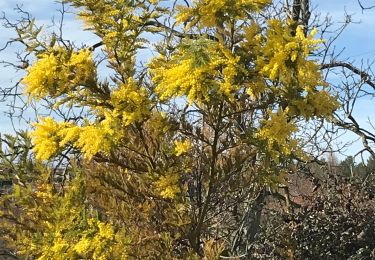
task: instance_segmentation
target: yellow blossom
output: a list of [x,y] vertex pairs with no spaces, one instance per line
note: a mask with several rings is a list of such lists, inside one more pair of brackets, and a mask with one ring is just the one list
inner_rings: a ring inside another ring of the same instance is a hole
[[283,110],[279,109],[276,113],[271,113],[270,119],[264,122],[260,129],[258,133],[258,137],[266,141],[268,146],[268,150],[272,153],[276,155],[275,152],[275,148],[280,150],[283,154],[288,155],[295,149],[297,144],[295,140],[292,140],[292,134],[297,131],[296,125],[292,122],[288,121],[288,110]]
[[61,48],[56,48],[40,55],[35,63],[28,69],[28,73],[22,81],[22,82],[26,87],[26,93],[30,95],[33,98],[42,98],[49,96],[54,98],[82,84],[85,84],[86,81],[94,79],[95,75],[95,67],[92,58],[92,52],[86,49],[79,50],[78,52],[69,52]]
[[111,142],[103,128],[91,125],[85,126],[81,128],[79,136],[77,140],[74,144],[76,147],[80,148],[86,158],[90,159],[99,152],[108,153],[111,149]]
[[178,22],[185,22],[191,20],[192,24],[199,22],[204,26],[212,27],[218,24],[224,19],[229,16],[235,17],[241,19],[245,19],[249,12],[256,12],[261,10],[265,6],[271,3],[271,0],[239,0],[235,1],[227,0],[195,0],[193,6],[189,7],[179,6],[179,12],[176,18]]
[[57,254],[56,255],[64,253],[64,252],[69,245],[67,241],[59,237],[55,238],[53,246],[51,247],[51,251],[52,251]]
[[45,117],[47,118],[42,118],[40,122],[34,124],[35,130],[31,134],[32,140],[34,144],[34,149],[36,156],[36,158],[42,160],[46,160],[50,158],[58,152],[59,148],[59,139],[57,134],[61,127],[59,124],[50,117]]
[[90,246],[92,245],[92,241],[85,237],[81,239],[80,239],[78,243],[74,246],[74,250],[78,253],[80,254],[84,254],[88,251],[89,251]]
[[124,126],[126,126],[137,121],[144,119],[150,112],[148,94],[145,88],[138,88],[134,79],[130,78],[127,84],[122,85],[111,94],[111,99],[110,101],[114,108],[113,114],[121,115]]
[[99,235],[104,238],[107,239],[113,239],[114,233],[114,231],[112,225],[110,223],[106,224],[106,223],[99,222],[98,225],[99,231]]
[[35,129],[31,134],[34,145],[34,150],[36,154],[36,158],[42,160],[48,160],[53,156],[68,143],[72,144],[74,147],[79,148],[87,159],[91,159],[96,154],[100,152],[107,153],[109,152],[113,143],[121,137],[121,131],[114,131],[108,124],[108,120],[103,121],[103,125],[89,125],[80,127],[73,124],[64,122],[60,123],[57,122],[50,117],[47,117],[42,119],[40,123],[34,124]]
[[168,198],[172,199],[176,197],[177,194],[181,191],[179,186],[178,184],[179,180],[179,176],[176,172],[171,174],[167,174],[166,176],[161,176],[156,183],[156,187],[160,194],[163,198]]
[[[321,40],[317,40],[313,38],[315,30],[306,37],[301,26],[298,26],[294,37],[291,34],[290,28],[279,20],[274,19],[269,21],[269,26],[263,48],[259,49],[260,54],[257,59],[256,63],[261,73],[273,80],[277,79],[286,84],[290,84],[294,81],[299,79],[294,77],[293,70],[294,70],[293,63],[296,63],[303,73],[305,65],[313,62],[306,59],[310,52],[317,48],[318,44],[322,42]],[[299,81],[301,85],[304,82]]]
[[58,66],[59,62],[57,57],[53,53],[49,54],[45,54],[41,55],[34,65],[29,68],[26,77],[22,81],[23,84],[26,85],[26,92],[32,96],[40,97],[44,96],[48,94],[48,90],[52,88],[54,83],[59,76],[58,73]]
[[175,152],[176,156],[179,156],[183,154],[188,152],[191,147],[191,144],[189,140],[186,140],[182,141],[176,141],[174,142],[175,146]]
[[153,60],[149,65],[153,73],[153,80],[156,84],[156,91],[162,100],[167,100],[174,97],[186,96],[190,103],[197,102],[208,101],[212,97],[217,96],[225,97],[231,100],[235,92],[241,88],[236,82],[235,79],[237,75],[246,71],[239,66],[239,58],[233,54],[221,44],[202,39],[198,41],[189,43],[191,46],[187,49],[182,45],[180,50],[169,60],[162,56]]

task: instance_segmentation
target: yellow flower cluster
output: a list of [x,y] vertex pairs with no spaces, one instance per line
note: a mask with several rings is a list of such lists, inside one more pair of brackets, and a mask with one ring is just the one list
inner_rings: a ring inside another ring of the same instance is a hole
[[96,154],[100,152],[107,153],[109,152],[114,141],[117,140],[116,135],[119,133],[110,128],[106,128],[104,124],[108,121],[103,121],[103,124],[95,125],[89,125],[80,127],[74,124],[63,122],[59,123],[50,117],[47,117],[42,119],[39,123],[34,124],[35,129],[31,134],[32,140],[34,145],[34,149],[37,159],[42,160],[47,160],[54,156],[59,151],[63,149],[65,145],[69,143],[81,150],[87,159],[91,159]]
[[[118,89],[113,91],[108,102],[112,108],[90,107],[93,112],[103,119],[98,122],[88,123],[80,126],[75,123],[65,123],[67,122],[58,123],[50,117],[44,118],[38,123],[34,124],[35,130],[32,134],[32,139],[35,146],[34,149],[37,158],[41,160],[48,160],[59,152],[68,144],[80,150],[84,154],[85,158],[90,159],[96,154],[100,152],[107,154],[111,149],[112,145],[116,144],[123,136],[125,127],[137,121],[141,121],[151,114],[150,103],[147,91],[143,88],[139,88],[133,80],[130,78],[128,84],[121,85]],[[79,56],[71,61],[81,63]]]
[[188,152],[190,150],[191,146],[191,144],[189,140],[179,141],[176,140],[174,143],[175,145],[175,152],[176,156],[180,156],[181,155]]
[[336,98],[331,95],[326,91],[325,90],[321,90],[321,91],[314,92],[312,93],[308,93],[307,99],[308,104],[311,104],[315,109],[315,114],[321,116],[328,118],[329,118],[333,115],[332,114],[339,106],[340,105]]
[[283,100],[287,100],[290,115],[298,116],[302,116],[309,119],[315,116],[319,116],[328,117],[338,107],[338,103],[335,97],[331,96],[326,89],[327,84],[323,80],[318,64],[313,60],[307,59],[312,51],[316,50],[322,41],[313,38],[317,31],[314,29],[306,37],[301,26],[296,27],[295,35],[292,35],[291,27],[279,20],[269,20],[269,26],[264,34],[260,26],[254,23],[249,26],[245,29],[245,36],[246,40],[240,45],[245,49],[251,51],[256,65],[256,71],[260,71],[260,75],[255,77],[253,81],[248,84],[246,92],[251,96],[256,98],[262,93],[268,91],[272,91],[274,95],[278,96]]
[[146,39],[139,39],[139,28],[147,21],[160,16],[159,10],[157,11],[150,5],[157,5],[160,0],[136,1],[112,0],[111,1],[71,0],[71,3],[80,10],[78,16],[84,21],[85,27],[95,32],[102,40],[109,62],[115,64],[119,62],[121,63],[123,73],[127,70],[128,77],[133,73],[133,69],[135,65],[135,55],[137,47],[144,45]]
[[92,57],[92,53],[88,50],[84,49],[77,52],[68,52],[62,48],[58,48],[40,55],[35,63],[28,69],[28,73],[22,82],[26,87],[26,93],[30,95],[33,98],[43,98],[47,96],[53,97],[57,97],[64,93],[68,92],[73,88],[79,85],[84,85],[88,79],[89,80],[95,77],[95,66]]
[[264,45],[261,49],[262,55],[258,56],[256,63],[259,70],[262,74],[268,77],[272,80],[278,79],[284,83],[289,84],[296,80],[292,72],[294,63],[302,73],[297,76],[302,76],[303,75],[306,63],[315,63],[312,61],[308,61],[306,58],[310,52],[316,49],[321,40],[317,40],[313,38],[316,33],[315,29],[306,38],[304,35],[303,28],[299,25],[296,30],[295,36],[291,35],[290,28],[279,20],[270,20]]
[[195,24],[199,21],[203,26],[212,27],[217,25],[221,22],[227,17],[235,17],[238,19],[245,19],[248,15],[249,12],[254,12],[259,11],[267,5],[273,1],[269,0],[239,0],[235,1],[231,0],[195,0],[193,7],[185,7],[179,6],[179,12],[176,18],[178,22],[185,22],[189,20],[191,24]]
[[327,118],[331,117],[333,112],[339,107],[339,102],[330,94],[324,90],[318,91],[307,91],[307,96],[303,99],[299,99],[293,100],[289,106],[291,109],[291,114],[295,115],[300,114],[307,119],[309,119],[315,116],[319,116]]
[[50,117],[42,118],[39,123],[34,124],[35,129],[31,134],[34,145],[34,150],[37,159],[43,160],[48,159],[55,155],[59,150],[60,146],[59,144],[60,140],[57,134],[61,129],[66,128],[58,123]]
[[91,218],[87,220],[88,228],[81,235],[80,240],[75,244],[74,249],[79,255],[83,256],[87,256],[90,251],[93,259],[108,259],[107,257],[112,250],[113,249],[107,246],[115,240],[115,234],[114,229],[111,223],[104,223],[95,218]]
[[72,53],[68,62],[67,65],[70,71],[69,75],[70,77],[74,76],[71,80],[73,83],[79,85],[79,84],[83,84],[94,77],[95,75],[95,65],[93,61],[92,53],[90,50],[86,49],[81,49],[80,51],[76,52],[72,52]]
[[146,89],[138,87],[133,79],[134,78],[130,78],[127,84],[122,85],[116,90],[111,94],[111,99],[110,101],[114,108],[112,112],[113,115],[118,115],[122,117],[122,122],[125,127],[130,124],[143,119],[150,114],[150,109],[148,95]]
[[[96,153],[101,152],[108,153],[111,149],[112,139],[107,134],[107,133],[103,127],[90,125],[91,126],[87,126],[81,127],[79,136],[77,140],[73,144],[82,151],[86,158],[91,159]],[[73,131],[75,130],[73,127]]]
[[[57,255],[63,253],[69,246],[68,242],[64,239],[62,238],[60,233],[57,233],[53,241],[53,244],[50,249],[52,254],[52,252],[55,253]],[[48,256],[47,256],[43,254],[39,259],[48,259]]]
[[130,241],[125,234],[125,230],[118,228],[116,231],[113,222],[105,222],[95,217],[93,213],[85,204],[85,196],[83,192],[83,188],[84,182],[80,174],[70,182],[64,195],[54,192],[53,185],[45,179],[51,174],[45,171],[32,189],[28,187],[18,187],[22,196],[16,196],[17,204],[22,205],[22,210],[24,210],[26,216],[37,223],[36,231],[31,232],[20,229],[16,234],[20,240],[24,240],[22,247],[18,252],[23,254],[24,256],[37,255],[39,259],[122,259],[126,258],[127,254],[126,244]]
[[27,93],[34,97],[43,97],[47,95],[49,90],[54,86],[56,79],[58,79],[65,85],[59,77],[58,69],[59,63],[58,58],[52,53],[50,54],[45,54],[41,55],[37,61],[33,66],[28,69],[28,73],[26,77],[22,81],[23,84],[26,85],[26,93]]
[[156,189],[160,194],[163,198],[167,198],[171,199],[175,198],[177,194],[181,192],[181,190],[179,186],[179,182],[180,176],[176,173],[171,173],[164,176],[162,176],[157,180],[156,185]]
[[297,141],[292,139],[292,136],[298,129],[294,123],[288,121],[288,110],[283,110],[279,109],[276,113],[269,112],[270,114],[270,119],[264,122],[259,130],[257,136],[261,139],[265,140],[267,143],[268,150],[276,161],[278,156],[279,155],[278,151],[285,155],[289,155],[296,149],[297,145]]
[[153,112],[150,118],[147,122],[147,124],[155,136],[159,136],[164,134],[170,130],[171,126],[168,120],[167,114],[163,112],[161,112],[155,111],[157,112]]
[[[78,7],[85,6],[88,10],[82,10],[78,13],[78,17],[83,21],[86,28],[91,29],[99,29],[98,27],[105,24],[108,26],[108,29],[114,29],[113,26],[119,24],[118,20],[114,19],[115,17],[119,18],[121,14],[119,9],[116,9],[116,6],[113,0],[112,4],[105,3],[104,1],[91,1],[90,3],[82,4],[82,1],[73,1]],[[95,7],[95,16],[92,12]],[[128,7],[126,11],[131,11]],[[121,5],[125,9],[125,5]]]
[[207,101],[213,96],[217,96],[226,97],[232,99],[234,92],[240,88],[235,81],[235,77],[242,70],[239,65],[239,58],[234,55],[219,43],[217,43],[207,40],[203,40],[195,42],[191,42],[192,45],[197,44],[197,48],[196,53],[192,53],[188,50],[181,48],[170,60],[162,56],[152,61],[150,67],[153,73],[153,80],[156,85],[156,91],[162,100],[166,100],[173,97],[183,96],[187,96],[189,103]]

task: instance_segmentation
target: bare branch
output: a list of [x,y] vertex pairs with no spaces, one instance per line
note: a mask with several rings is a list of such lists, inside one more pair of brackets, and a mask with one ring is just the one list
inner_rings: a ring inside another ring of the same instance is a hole
[[361,1],[362,0],[357,0],[360,7],[361,7],[362,11],[363,14],[365,10],[369,10],[375,8],[375,5],[365,7]]
[[345,62],[332,62],[330,63],[321,65],[321,69],[323,70],[325,69],[341,67],[341,68],[345,68],[351,71],[359,76],[363,81],[364,82],[370,86],[375,90],[375,82],[372,81],[372,76],[366,72],[357,68],[352,64]]

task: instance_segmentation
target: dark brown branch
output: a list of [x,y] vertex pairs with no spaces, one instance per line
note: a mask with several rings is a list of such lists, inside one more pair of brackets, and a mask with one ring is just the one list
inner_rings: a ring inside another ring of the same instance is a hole
[[367,10],[375,8],[375,5],[367,7],[364,6],[360,0],[358,0],[358,3],[362,10],[362,14],[365,10]]
[[296,0],[293,2],[292,11],[292,18],[295,23],[299,23],[298,22],[300,18],[300,15],[302,7],[301,0]]
[[363,81],[365,83],[372,87],[375,91],[375,82],[372,81],[372,76],[366,72],[357,68],[353,65],[349,63],[345,62],[332,62],[330,63],[321,65],[321,70],[325,69],[334,68],[339,68],[337,67],[345,68],[351,71],[359,76]]
[[92,51],[96,49],[97,48],[101,47],[103,45],[103,41],[101,41],[95,44],[90,47],[89,48],[90,51]]
[[360,128],[359,124],[356,121],[352,116],[349,116],[349,118],[352,122],[353,123],[344,122],[336,118],[333,119],[333,123],[343,128],[351,131],[356,134],[360,137],[365,148],[371,155],[375,157],[375,153],[373,149],[370,147],[369,140],[373,142],[375,142],[375,138],[365,133],[364,129]]

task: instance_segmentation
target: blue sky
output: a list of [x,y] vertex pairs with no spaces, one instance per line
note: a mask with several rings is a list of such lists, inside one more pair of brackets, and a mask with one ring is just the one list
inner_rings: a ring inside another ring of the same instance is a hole
[[[334,21],[342,21],[345,19],[344,12],[352,15],[354,21],[359,22],[350,26],[344,32],[336,43],[338,49],[344,48],[341,58],[342,57],[358,63],[362,60],[375,60],[375,9],[362,12],[356,0],[312,0],[312,6],[323,15],[330,14]],[[15,19],[19,16],[12,10],[17,4],[22,5],[24,10],[28,11],[34,15],[39,25],[50,24],[52,16],[58,17],[57,9],[60,7],[53,0],[0,0],[0,12],[5,12],[8,18]],[[87,45],[91,45],[97,42],[96,37],[90,33],[82,31],[82,24],[74,19],[74,15],[70,15],[65,21],[65,37],[74,40],[79,44],[84,43]],[[375,118],[374,100],[366,100],[357,104],[355,115],[362,124],[366,124],[369,118]],[[21,72],[16,73],[8,68],[0,67],[0,86],[5,87],[10,86],[18,80],[22,76]],[[9,119],[2,113],[7,109],[4,104],[0,103],[0,133],[11,132],[11,127]],[[0,48],[12,36],[12,32],[0,27]],[[6,52],[0,53],[0,60],[13,60],[15,47]],[[360,145],[356,144],[347,152],[351,154],[360,149]],[[363,0],[364,5],[370,6],[375,4],[375,0]],[[351,139],[352,135],[347,135],[342,141]]]

